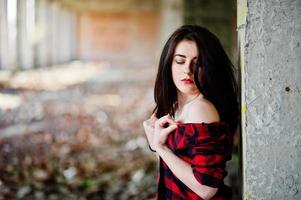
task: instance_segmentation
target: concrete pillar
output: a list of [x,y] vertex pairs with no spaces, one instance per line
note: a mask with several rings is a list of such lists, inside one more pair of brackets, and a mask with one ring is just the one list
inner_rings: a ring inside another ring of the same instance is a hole
[[49,17],[48,28],[49,28],[47,31],[49,35],[48,42],[48,46],[50,53],[50,63],[51,65],[59,63],[59,55],[60,51],[59,47],[60,37],[61,30],[59,30],[59,22],[61,19],[59,18],[60,14],[58,4],[54,2],[49,4]]
[[240,189],[241,190],[243,190],[242,195],[244,200],[248,198],[248,193],[245,188],[246,184],[245,180],[246,174],[246,170],[245,172],[246,166],[246,113],[246,105],[245,92],[246,88],[244,78],[245,80],[245,69],[244,71],[245,65],[245,48],[244,50],[245,44],[245,28],[246,24],[247,8],[247,0],[238,0],[237,3],[237,22],[238,40],[239,62],[240,69],[240,73],[241,101],[242,102],[241,109],[242,107],[241,114],[241,142],[242,142],[241,146],[242,170],[242,185]]
[[33,37],[34,21],[34,0],[18,0],[17,3],[17,25],[18,29],[17,40],[18,63],[18,67],[23,69],[27,69],[33,67],[33,45],[32,41]]
[[69,42],[70,40],[70,60],[73,60],[78,58],[77,51],[77,23],[76,16],[74,12],[72,12],[69,17],[70,25]]
[[16,0],[10,0],[5,3],[7,7],[6,14],[4,11],[4,16],[6,15],[6,19],[4,18],[5,23],[7,22],[7,26],[5,25],[4,26],[4,30],[3,39],[7,40],[8,41],[4,42],[5,49],[2,51],[6,51],[3,56],[5,58],[4,62],[5,64],[4,68],[10,69],[11,70],[15,70],[17,67],[17,43],[16,39],[17,35],[17,18],[16,20],[17,12],[17,7]]
[[253,200],[260,200],[279,199],[294,200],[301,199],[301,46],[301,1],[297,0],[258,1],[246,0],[238,0],[238,24],[242,79],[242,106],[243,150],[243,183],[244,199]]
[[35,66],[40,67],[45,67],[49,65],[50,63],[50,53],[49,44],[50,46],[49,37],[50,39],[49,32],[49,25],[50,21],[49,16],[49,5],[48,1],[44,0],[36,0],[35,5],[35,20],[36,24],[35,39]]
[[36,66],[47,66],[61,63],[69,61],[76,57],[76,27],[75,14],[68,10],[62,7],[59,3],[55,2],[51,2],[44,0],[36,0],[36,20],[37,32],[36,55]]
[[0,0],[0,69],[5,69],[7,68],[9,64],[8,53],[7,48],[8,50],[8,30],[7,11],[7,0]]
[[71,15],[69,11],[65,9],[60,8],[58,11],[59,15],[58,28],[59,26],[58,31],[59,37],[57,37],[58,41],[58,48],[57,50],[59,51],[58,58],[59,63],[61,63],[69,61],[71,58],[71,35],[73,34],[71,31]]
[[160,36],[161,46],[162,48],[168,38],[174,30],[184,24],[183,23],[183,0],[169,0],[167,1],[161,1],[161,19],[160,32],[161,30]]
[[65,23],[66,19],[64,18],[66,17],[64,11],[60,8],[62,7],[56,7],[58,8],[54,10],[57,12],[55,20],[57,20],[55,23],[55,33],[54,31],[56,42],[56,46],[57,58],[56,63],[62,63],[64,59],[64,56],[66,51],[66,47],[65,42],[66,44],[65,38],[66,26],[63,25],[67,25]]

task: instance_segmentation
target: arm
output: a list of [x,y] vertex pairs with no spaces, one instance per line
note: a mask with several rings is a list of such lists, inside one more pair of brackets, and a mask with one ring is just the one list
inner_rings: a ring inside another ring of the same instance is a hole
[[167,147],[165,143],[168,135],[177,128],[176,124],[168,115],[161,118],[155,122],[155,132],[153,140],[153,144],[154,150],[156,150],[158,154],[164,161],[168,165],[169,169],[173,172],[176,177],[180,180],[188,187],[202,198],[208,200],[213,197],[216,193],[218,189],[216,188],[203,185],[199,182],[198,182],[193,173],[192,166],[191,168],[190,164],[178,157]]
[[217,188],[215,188],[200,184],[196,179],[193,174],[192,168],[191,168],[190,164],[189,164],[175,155],[169,148],[165,146],[161,146],[156,149],[157,152],[177,178],[180,180],[188,187],[202,198],[205,200],[209,200],[210,199],[216,194],[217,190]]

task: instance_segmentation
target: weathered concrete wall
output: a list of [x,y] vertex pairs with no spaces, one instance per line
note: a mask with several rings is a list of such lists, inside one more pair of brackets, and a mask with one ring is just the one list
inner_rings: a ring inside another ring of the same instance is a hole
[[271,199],[301,199],[301,49],[300,45],[301,41],[301,0],[277,0],[273,1],[265,0],[256,1],[250,0],[238,0],[238,26],[241,49],[242,95],[242,108],[243,146],[244,160],[243,164],[244,176],[244,199],[262,199],[266,200]]
[[95,12],[87,11],[79,14],[78,19],[78,30],[79,58],[86,60],[105,60],[114,61],[118,60],[127,61],[150,62],[154,60],[155,52],[158,43],[159,29],[159,13],[155,11],[145,12],[147,11],[140,11],[130,12],[126,11],[120,12]]
[[[127,0],[122,3],[113,1],[94,1],[98,6],[97,10],[89,6],[84,10],[78,10],[78,5],[74,4],[74,9],[78,11],[77,19],[78,19],[77,27],[78,33],[78,54],[80,59],[87,60],[106,60],[112,62],[132,62],[141,64],[148,63],[157,63],[159,59],[163,46],[168,38],[174,30],[183,24],[183,0],[156,0],[150,1],[144,0],[140,1],[136,0]],[[68,4],[68,0],[63,1]]]

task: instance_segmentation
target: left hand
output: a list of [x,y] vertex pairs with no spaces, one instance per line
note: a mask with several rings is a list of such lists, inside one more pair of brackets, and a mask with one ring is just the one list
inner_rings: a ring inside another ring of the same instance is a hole
[[151,117],[143,122],[143,125],[145,133],[147,137],[148,142],[151,149],[154,149],[153,144],[154,133],[155,131],[154,132],[155,127],[155,123],[158,119],[157,120],[156,115],[154,112]]
[[168,135],[177,128],[177,123],[171,118],[169,114],[168,114],[156,120],[155,125],[155,132],[153,140],[153,147],[156,151],[160,148],[164,147],[167,139]]

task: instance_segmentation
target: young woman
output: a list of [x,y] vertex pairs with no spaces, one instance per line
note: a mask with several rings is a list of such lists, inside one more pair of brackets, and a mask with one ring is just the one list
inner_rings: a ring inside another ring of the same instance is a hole
[[231,199],[231,189],[222,182],[227,173],[225,167],[226,161],[231,159],[233,135],[238,125],[239,117],[238,90],[234,75],[234,68],[226,54],[217,37],[203,27],[192,25],[184,25],[175,31],[168,40],[161,55],[154,93],[156,106],[152,115],[149,119],[143,122],[144,129],[148,140],[150,149],[158,156],[160,163],[158,178],[158,190],[155,198],[161,200],[170,199],[174,200],[191,199],[211,199],[216,200]]

